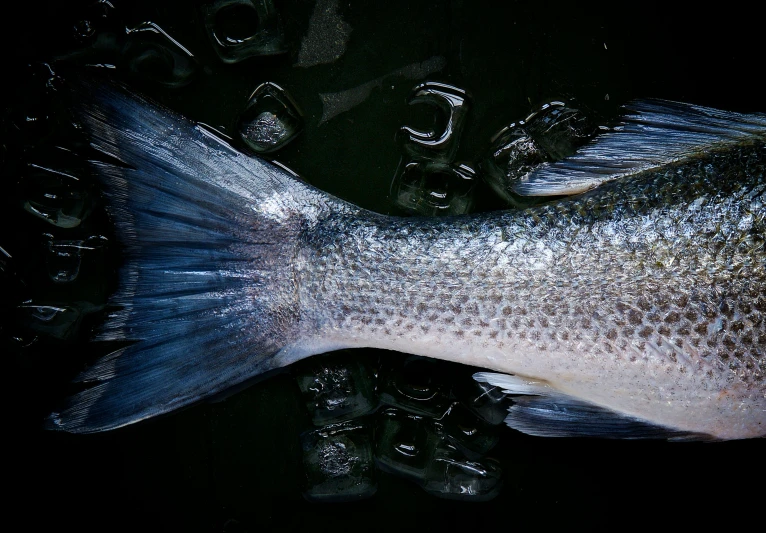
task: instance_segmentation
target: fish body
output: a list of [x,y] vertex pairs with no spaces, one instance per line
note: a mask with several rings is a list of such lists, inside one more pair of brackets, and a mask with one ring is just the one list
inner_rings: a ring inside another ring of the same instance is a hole
[[[590,191],[525,209],[436,219],[390,217],[366,211],[306,185],[275,166],[241,154],[192,122],[113,86],[87,86],[94,100],[78,108],[95,148],[126,164],[94,163],[127,258],[113,304],[120,307],[107,318],[98,338],[134,342],[103,359],[81,377],[95,386],[73,397],[65,409],[50,416],[50,428],[87,433],[114,428],[188,405],[266,371],[318,353],[349,347],[382,348],[464,363],[495,371],[475,376],[518,396],[506,422],[530,434],[727,439],[758,437],[766,435],[766,179],[766,118],[680,107],[682,128],[676,120],[666,157],[626,157],[611,174],[591,169]],[[692,150],[688,144],[709,146],[709,150]],[[635,149],[634,137],[628,136],[628,151]]]
[[389,349],[455,361],[544,382],[567,395],[669,427],[726,438],[762,435],[766,426],[766,313],[765,192],[763,146],[749,146],[653,171],[624,182],[614,181],[586,194],[530,209],[444,219],[391,218],[365,213],[325,218],[297,253],[295,265],[301,316],[315,330],[316,342],[340,347],[363,346]]

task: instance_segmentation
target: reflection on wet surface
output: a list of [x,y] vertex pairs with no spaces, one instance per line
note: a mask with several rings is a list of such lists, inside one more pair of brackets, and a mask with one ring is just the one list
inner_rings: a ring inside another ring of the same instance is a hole
[[[469,379],[452,381],[449,393],[397,370],[372,369],[375,390],[357,394],[333,392],[369,372],[377,352],[356,353],[324,375],[321,369],[304,374],[312,400],[291,379],[276,377],[216,405],[206,405],[115,433],[79,440],[39,433],[39,420],[69,391],[65,384],[100,350],[75,340],[86,316],[105,305],[119,256],[98,200],[76,160],[53,156],[61,148],[90,159],[71,131],[61,135],[50,97],[56,93],[56,57],[68,64],[87,65],[128,82],[177,111],[232,136],[240,149],[249,147],[237,126],[250,117],[255,141],[280,148],[268,154],[317,186],[365,208],[388,213],[428,214],[474,212],[518,202],[510,193],[513,183],[538,164],[564,157],[629,98],[655,96],[747,111],[763,111],[750,52],[760,50],[754,16],[727,20],[724,9],[694,26],[684,17],[590,9],[570,4],[476,6],[461,2],[404,2],[362,6],[327,0],[314,3],[242,1],[117,3],[101,0],[47,10],[31,3],[23,25],[8,24],[6,35],[13,56],[2,120],[1,158],[3,183],[0,241],[0,347],[12,365],[7,428],[14,428],[14,455],[24,470],[9,479],[20,497],[62,510],[38,520],[55,525],[75,523],[88,531],[121,520],[203,531],[304,530],[315,524],[390,530],[422,519],[431,527],[454,527],[459,517],[498,522],[513,513],[564,526],[579,518],[594,526],[612,524],[604,508],[650,511],[668,501],[680,506],[690,494],[715,493],[723,486],[746,486],[732,469],[732,457],[746,457],[759,442],[689,448],[680,445],[547,441],[520,436],[501,426],[508,399]],[[303,132],[293,137],[293,117],[258,121],[245,110],[249,94],[268,81],[288,91],[302,114]],[[471,92],[470,108],[442,141],[453,113],[432,100],[408,106],[414,87],[429,81]],[[467,510],[426,494],[496,495],[500,469],[482,454],[498,457],[506,486],[493,502]],[[356,486],[356,498],[378,492],[357,507],[307,506],[299,495],[352,494],[344,478]],[[370,461],[409,471],[419,485],[379,472]],[[336,424],[330,406],[340,406],[354,416]],[[304,470],[303,454],[324,459]],[[95,518],[95,508],[112,514],[108,522]],[[401,126],[409,126],[415,140],[400,136]],[[453,175],[463,164],[470,179]],[[644,483],[653,486],[650,496],[637,489]],[[754,492],[737,501],[746,509]],[[286,501],[296,512],[280,512]]]

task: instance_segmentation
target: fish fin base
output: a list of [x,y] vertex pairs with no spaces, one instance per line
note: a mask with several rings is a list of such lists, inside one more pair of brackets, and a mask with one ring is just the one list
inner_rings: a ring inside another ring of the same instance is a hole
[[[245,156],[203,128],[112,83],[84,79],[71,81],[72,109],[97,151],[109,157],[91,164],[124,254],[117,291],[110,300],[111,311],[94,340],[120,343],[120,348],[95,363],[78,378],[91,387],[71,397],[61,411],[49,415],[46,428],[86,434],[111,429],[174,410],[221,392],[252,377],[287,363],[281,354],[298,352],[302,342],[297,330],[299,312],[292,267],[298,235],[307,222],[300,211],[306,196],[320,193],[271,164]],[[315,199],[312,205],[321,207],[321,199]]]
[[545,437],[593,437],[611,439],[666,439],[672,441],[684,441],[715,440],[711,436],[664,427],[590,403],[579,400],[558,391],[544,382],[511,375],[482,372],[474,375],[474,379],[502,388],[505,393],[511,395],[513,403],[505,420],[509,427],[530,435]]
[[744,114],[664,100],[638,100],[627,104],[619,125],[600,135],[573,155],[557,162],[543,164],[520,179],[513,187],[514,192],[523,196],[547,196],[580,194],[605,183],[705,154],[711,151],[742,143],[766,141],[766,113]]

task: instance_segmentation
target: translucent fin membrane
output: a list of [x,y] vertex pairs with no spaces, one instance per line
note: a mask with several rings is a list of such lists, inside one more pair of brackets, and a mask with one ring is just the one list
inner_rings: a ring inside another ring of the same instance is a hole
[[626,113],[619,126],[599,136],[572,156],[554,163],[545,163],[521,179],[514,187],[514,192],[527,196],[571,195],[581,193],[608,182],[735,144],[751,141],[766,141],[766,114],[742,114],[675,102],[656,100],[638,100],[625,106]]
[[244,156],[198,125],[113,85],[85,80],[73,84],[75,114],[83,123],[94,148],[125,165],[92,162],[125,256],[118,290],[109,303],[119,309],[109,315],[98,336],[99,340],[119,341],[129,345],[105,357],[82,375],[80,380],[96,384],[71,398],[63,410],[50,416],[49,427],[74,432],[93,432],[118,427],[182,407],[282,364],[272,356],[295,341],[294,327],[296,310],[291,264],[300,219],[294,194],[320,194],[271,164]]

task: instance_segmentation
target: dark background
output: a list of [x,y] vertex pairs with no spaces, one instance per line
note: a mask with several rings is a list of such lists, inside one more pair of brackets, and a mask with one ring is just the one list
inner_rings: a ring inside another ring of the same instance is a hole
[[[305,502],[300,493],[300,451],[296,435],[309,424],[289,374],[278,375],[218,404],[198,406],[168,417],[101,435],[75,436],[42,432],[41,420],[67,392],[67,384],[88,354],[85,335],[69,343],[41,341],[26,349],[2,343],[6,357],[4,426],[6,523],[35,529],[75,526],[81,531],[128,529],[187,531],[463,529],[584,527],[599,529],[664,525],[667,515],[688,527],[721,517],[734,528],[741,519],[754,518],[758,523],[763,500],[764,441],[694,444],[532,438],[507,430],[492,455],[502,462],[506,484],[499,498],[479,505],[436,499],[407,482],[381,473],[378,492],[372,499],[352,504],[318,505]],[[763,111],[763,21],[743,3],[727,2],[710,11],[700,7],[674,11],[663,5],[609,3],[584,7],[572,2],[483,2],[437,1],[341,2],[340,14],[353,27],[345,54],[333,64],[305,68],[293,67],[314,3],[294,0],[277,3],[285,23],[289,53],[224,66],[213,53],[194,1],[113,1],[127,23],[153,21],[193,52],[204,70],[187,88],[169,90],[135,79],[133,85],[193,119],[230,131],[250,92],[262,81],[275,81],[288,90],[304,112],[306,131],[276,157],[320,188],[371,210],[393,212],[388,189],[402,153],[394,137],[399,126],[420,120],[404,101],[417,80],[391,79],[353,110],[319,126],[322,109],[318,94],[344,90],[437,55],[446,57],[446,67],[428,79],[451,83],[471,92],[473,106],[461,142],[459,159],[477,163],[487,152],[491,134],[551,99],[574,99],[591,114],[607,120],[621,104],[635,97],[661,97],[739,111]],[[71,31],[85,2],[37,2],[21,3],[5,13],[3,102],[6,112],[23,102],[19,92],[31,62],[51,59],[77,47]],[[50,229],[17,208],[17,176],[9,171],[2,176],[0,244],[15,257],[15,279],[37,298],[47,287],[32,268],[41,233]],[[502,207],[485,186],[479,192],[479,209]],[[12,158],[13,145],[4,144],[3,161]],[[399,357],[395,354],[359,352],[359,356]]]

